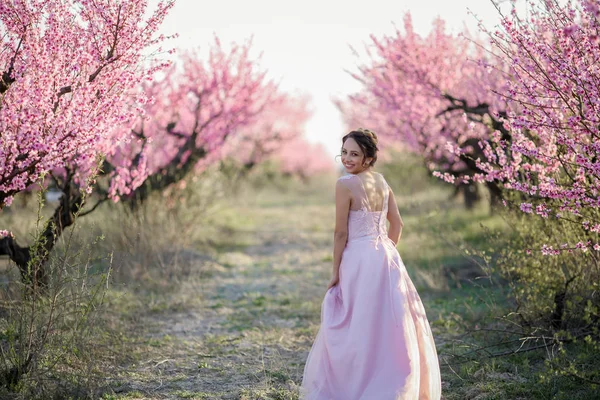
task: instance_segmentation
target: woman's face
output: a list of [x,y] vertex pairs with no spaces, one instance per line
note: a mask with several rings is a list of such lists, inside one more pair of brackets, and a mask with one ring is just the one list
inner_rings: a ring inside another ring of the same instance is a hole
[[371,161],[368,158],[366,161],[362,150],[355,140],[352,138],[348,138],[343,144],[341,154],[341,159],[344,166],[347,172],[353,174],[359,173],[363,171],[369,167],[363,166],[363,163],[367,163]]

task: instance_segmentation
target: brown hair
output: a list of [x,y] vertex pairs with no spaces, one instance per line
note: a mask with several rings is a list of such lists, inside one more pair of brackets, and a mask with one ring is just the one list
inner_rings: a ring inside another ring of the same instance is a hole
[[342,143],[345,143],[348,138],[351,138],[355,140],[366,158],[372,158],[372,160],[368,166],[373,166],[377,160],[377,154],[378,150],[377,144],[378,142],[377,135],[373,132],[367,129],[359,128],[359,129],[351,131],[342,138]]

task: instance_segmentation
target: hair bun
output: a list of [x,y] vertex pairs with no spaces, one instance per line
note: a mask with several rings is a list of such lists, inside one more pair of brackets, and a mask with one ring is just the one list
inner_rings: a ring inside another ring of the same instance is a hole
[[378,143],[378,139],[376,134],[370,130],[369,129],[359,128],[359,131],[363,133],[367,136],[370,137],[375,145],[376,147]]

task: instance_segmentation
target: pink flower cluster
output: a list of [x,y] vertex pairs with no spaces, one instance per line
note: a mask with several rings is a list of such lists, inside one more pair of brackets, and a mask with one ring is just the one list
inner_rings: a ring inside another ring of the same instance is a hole
[[[446,32],[444,21],[437,19],[430,34],[424,37],[414,31],[411,17],[408,13],[404,18],[403,31],[397,30],[395,34],[381,38],[371,37],[371,45],[368,49],[369,62],[359,68],[359,72],[353,75],[363,86],[362,91],[349,97],[345,102],[337,102],[349,126],[371,126],[378,131],[384,143],[401,142],[403,147],[417,152],[423,156],[429,169],[443,171],[439,176],[453,183],[456,176],[464,175],[466,168],[463,155],[476,157],[478,142],[488,139],[489,129],[483,122],[486,111],[480,105],[488,105],[493,112],[507,107],[501,97],[488,89],[499,91],[506,85],[502,77],[501,65],[493,65],[487,54],[476,40],[456,36]],[[465,109],[473,109],[473,113],[465,113]]]
[[10,204],[12,196],[38,181],[49,171],[69,165],[78,170],[78,177],[82,183],[98,162],[98,157],[110,151],[115,144],[121,140],[122,132],[114,129],[132,118],[132,111],[126,106],[139,82],[164,66],[144,58],[148,51],[165,38],[155,36],[159,26],[173,4],[172,0],[160,1],[152,13],[147,16],[147,1],[143,0],[51,0],[21,0],[0,2],[0,133],[0,207]]
[[144,83],[145,100],[139,103],[137,121],[133,129],[127,133],[128,139],[112,149],[108,158],[114,169],[111,175],[110,193],[115,201],[124,195],[128,195],[143,183],[149,176],[163,174],[166,167],[185,164],[192,159],[199,170],[223,158],[223,147],[228,140],[259,121],[266,109],[274,102],[285,100],[278,98],[276,86],[266,78],[266,73],[250,55],[251,42],[241,45],[233,44],[230,50],[224,49],[219,40],[215,38],[215,44],[211,46],[207,60],[203,60],[196,52],[183,53],[179,62],[166,71],[163,78]]
[[[299,96],[295,97],[281,92],[273,82],[268,79],[258,60],[250,56],[252,42],[233,44],[227,50],[216,37],[214,44],[210,47],[207,60],[203,60],[196,51],[184,53],[178,62],[166,71],[163,77],[143,84],[145,96],[137,104],[138,117],[133,129],[125,133],[126,139],[112,149],[108,156],[108,161],[111,166],[109,195],[117,202],[122,196],[131,196],[133,192],[148,180],[158,176],[172,174],[173,169],[188,168],[190,162],[197,173],[229,156],[244,164],[255,164],[277,156],[289,142],[300,140],[310,113],[308,109],[308,98]],[[287,156],[297,156],[296,152]]]
[[[498,136],[492,136],[486,149],[491,153],[487,161],[479,164],[485,172],[480,179],[503,181],[505,188],[522,192],[536,199],[536,213],[546,218],[552,209],[560,216],[567,213],[588,232],[598,225],[597,211],[600,206],[600,85],[600,35],[599,0],[581,0],[563,5],[548,1],[541,5],[530,4],[527,17],[523,19],[515,10],[503,19],[504,32],[490,35],[494,48],[500,52],[510,65],[510,76],[505,93],[507,99],[519,112],[507,113],[506,123],[511,135],[511,141],[499,140]],[[499,156],[504,156],[505,162],[496,162]]]
[[[600,83],[600,0],[576,0],[563,3],[550,1],[528,2],[526,16],[519,15],[513,0],[513,12],[503,17],[501,30],[491,31],[480,25],[490,43],[454,36],[446,33],[442,21],[437,21],[431,33],[426,38],[414,33],[409,15],[405,17],[403,31],[381,39],[372,38],[369,63],[361,67],[355,77],[363,84],[363,91],[352,96],[340,107],[350,122],[374,114],[386,136],[421,154],[433,174],[450,183],[481,182],[504,189],[522,192],[528,198],[519,206],[522,212],[536,214],[544,218],[565,218],[581,226],[583,235],[597,235],[600,223]],[[550,254],[555,250],[548,246],[543,253]],[[590,244],[574,248],[583,251]]]
[[[568,242],[560,245],[560,248],[556,249],[552,246],[542,245],[541,252],[545,255],[558,255],[565,252],[572,254],[574,251],[579,250],[583,252],[587,252],[591,248],[596,251],[600,251],[600,243],[596,243],[592,245],[591,239],[586,242],[580,241],[573,246],[569,246]],[[531,254],[531,250],[527,250],[527,254]]]
[[298,176],[305,179],[315,175],[332,171],[334,166],[333,157],[328,154],[324,146],[320,143],[312,143],[301,137],[299,137],[285,143],[279,151],[273,157],[279,164],[282,172],[288,174]]

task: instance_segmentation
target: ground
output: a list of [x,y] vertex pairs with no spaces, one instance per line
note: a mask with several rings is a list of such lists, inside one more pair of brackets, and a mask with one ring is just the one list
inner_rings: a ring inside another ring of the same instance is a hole
[[121,388],[115,388],[115,392],[128,391],[127,397],[160,398],[236,399],[243,398],[295,398],[305,360],[317,330],[320,316],[320,303],[325,292],[331,268],[331,205],[305,205],[300,202],[295,205],[283,204],[261,209],[238,209],[230,212],[251,215],[250,227],[232,232],[215,257],[208,259],[198,256],[189,279],[176,295],[179,299],[168,299],[169,309],[143,316],[139,323],[145,330],[148,349],[136,367],[123,372]]

